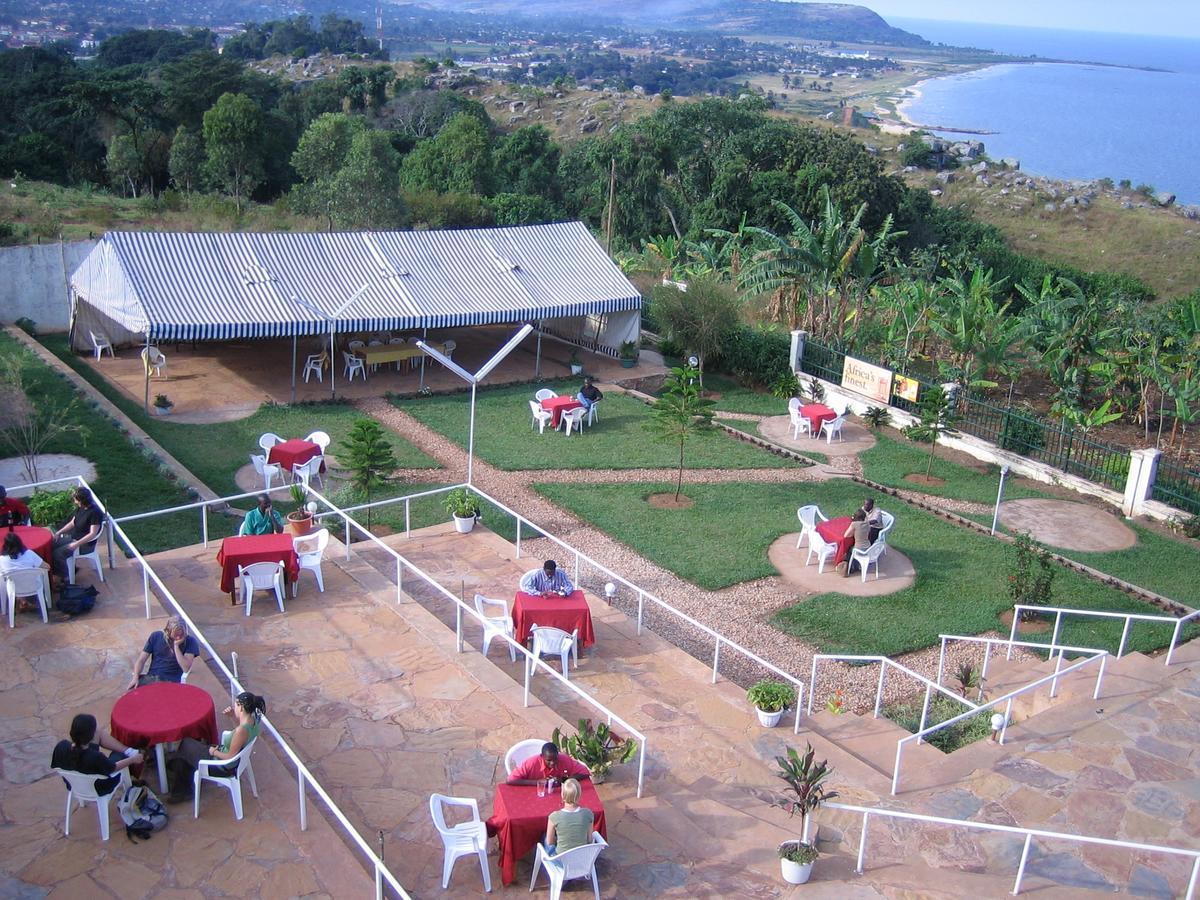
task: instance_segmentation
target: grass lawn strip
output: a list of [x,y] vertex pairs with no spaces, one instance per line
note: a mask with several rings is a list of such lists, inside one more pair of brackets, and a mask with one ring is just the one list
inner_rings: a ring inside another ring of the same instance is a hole
[[[37,403],[60,405],[75,397],[77,403],[69,418],[72,423],[82,425],[85,433],[71,432],[61,435],[44,448],[44,452],[74,454],[91,460],[98,474],[91,486],[113,516],[129,515],[189,503],[190,499],[184,487],[164,474],[158,463],[134,446],[113,421],[96,411],[74,387],[6,334],[0,334],[0,355],[21,355],[29,396]],[[149,553],[201,541],[200,512],[181,513],[130,523],[122,526],[143,552]],[[210,537],[221,537],[234,532],[236,524],[224,516],[209,515]]]
[[[533,489],[641,553],[654,563],[705,589],[715,590],[776,573],[766,556],[772,541],[796,529],[795,510],[800,504],[817,503],[829,518],[857,509],[863,498],[863,486],[846,480],[799,484],[756,483],[685,484],[684,493],[695,502],[689,510],[654,509],[643,500],[648,494],[673,491],[673,484],[535,484]],[[912,560],[918,576],[915,585],[905,590],[879,598],[852,598],[834,593],[823,594],[780,611],[771,621],[776,627],[827,652],[897,655],[937,644],[939,633],[977,634],[1003,628],[998,615],[1012,606],[1005,589],[1011,568],[1009,546],[908,506],[892,506],[898,520],[891,543]],[[1054,585],[1055,604],[1088,609],[1158,613],[1156,608],[1075,572],[1058,570]],[[1115,648],[1120,638],[1120,620],[1081,620],[1064,623],[1063,640],[1074,645]],[[1172,634],[1170,626],[1146,625],[1131,634],[1130,650],[1146,650],[1164,646]]]
[[[564,435],[547,429],[543,435],[531,427],[530,403],[537,387],[528,384],[504,386],[479,391],[476,404],[475,451],[479,458],[503,470],[671,468],[678,465],[678,446],[659,440],[646,428],[652,409],[643,402],[613,391],[606,394],[598,411],[599,421],[581,434]],[[716,429],[688,440],[685,452],[688,467],[739,469],[798,467],[803,464],[782,458]],[[469,398],[465,393],[414,398],[392,398],[395,406],[464,448],[468,444]],[[545,385],[560,394],[573,394],[578,387],[578,380],[565,380]]]
[[[760,440],[765,440],[758,429],[758,422],[738,419],[728,419],[717,417],[716,422],[752,436]],[[816,462],[823,463],[828,463],[828,455],[821,453],[807,450],[795,452]]]
[[[43,344],[89,381],[187,468],[220,496],[242,492],[233,479],[237,470],[248,463],[250,453],[261,453],[257,441],[264,432],[273,432],[285,438],[303,437],[318,429],[327,432],[333,440],[328,452],[336,456],[353,423],[365,415],[351,405],[342,403],[318,403],[293,406],[266,404],[249,417],[240,420],[199,425],[184,424],[145,414],[140,404],[132,402],[84,361],[69,350],[65,336],[55,335],[40,338]],[[438,463],[392,431],[384,429],[400,468],[439,468]]]
[[787,415],[787,400],[778,398],[765,391],[746,387],[726,375],[704,373],[703,386],[706,394],[720,394],[714,398],[717,411],[722,411],[769,416]]
[[[409,527],[414,530],[450,521],[450,514],[444,509],[445,493],[411,500],[409,504]],[[482,501],[480,523],[510,542],[516,542],[516,519],[490,502]],[[449,482],[395,482],[370,497],[372,502],[419,493],[449,486]],[[371,510],[371,526],[385,525],[394,533],[402,533],[405,529],[405,506],[402,502]],[[342,509],[366,503],[366,498],[347,485],[332,492],[328,498]],[[340,518],[329,519],[326,523],[336,538],[344,539],[344,531]],[[522,530],[522,540],[540,537],[540,532],[525,526]],[[350,514],[365,527],[367,523],[366,509]],[[351,534],[351,540],[356,541],[362,537]]]

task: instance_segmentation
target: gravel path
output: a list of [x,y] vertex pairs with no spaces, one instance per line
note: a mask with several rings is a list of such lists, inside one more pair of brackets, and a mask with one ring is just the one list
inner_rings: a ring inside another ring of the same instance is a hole
[[[704,590],[653,564],[628,547],[563,510],[530,488],[530,482],[543,481],[591,483],[664,479],[674,475],[670,470],[596,470],[503,471],[475,458],[475,481],[480,488],[620,575],[727,638],[737,642],[779,668],[807,683],[815,648],[778,631],[768,621],[774,612],[807,597],[777,577],[759,579],[716,592]],[[465,481],[465,453],[459,446],[380,398],[360,401],[358,407],[444,465],[443,480]],[[815,707],[822,706],[835,687],[842,689],[851,708],[859,712],[872,708],[879,672],[875,666],[852,667],[826,663],[819,681]],[[647,602],[643,619],[647,628],[711,665],[714,640],[703,631]],[[714,482],[743,481],[778,482],[816,480],[835,474],[825,466],[794,470],[689,470],[688,480]],[[727,647],[721,654],[721,674],[744,686],[766,675],[762,667]],[[931,679],[936,675],[939,649],[930,648],[904,656],[896,661]],[[946,672],[966,661],[981,662],[983,651],[974,645],[953,645],[947,652]],[[888,677],[884,700],[896,700],[921,690],[920,683],[910,678]],[[522,550],[534,558],[562,557],[562,549],[547,539],[522,541]],[[584,566],[579,579],[583,586],[602,597],[606,578],[602,572]],[[614,600],[614,606],[636,616],[636,598],[623,591]],[[429,480],[426,469],[420,480]]]

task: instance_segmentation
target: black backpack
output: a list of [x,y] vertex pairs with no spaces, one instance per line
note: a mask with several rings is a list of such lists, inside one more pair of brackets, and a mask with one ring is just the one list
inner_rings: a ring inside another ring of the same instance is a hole
[[63,586],[56,604],[58,611],[70,616],[76,616],[91,611],[95,604],[95,599],[98,593],[97,589],[90,585],[68,584]]

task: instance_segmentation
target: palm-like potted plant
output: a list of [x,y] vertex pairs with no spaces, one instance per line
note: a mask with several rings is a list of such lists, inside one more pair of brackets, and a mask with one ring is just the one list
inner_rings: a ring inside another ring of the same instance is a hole
[[477,496],[465,488],[458,488],[448,493],[444,504],[447,511],[452,515],[456,529],[460,533],[465,534],[471,532],[480,514],[480,504]]
[[[787,792],[771,800],[771,805],[787,810],[791,816],[800,815],[802,837],[807,817],[826,802],[834,799],[839,795],[825,787],[825,781],[833,774],[826,760],[816,762],[814,749],[808,743],[802,755],[792,747],[787,748],[787,756],[776,756],[777,770],[775,774],[787,784]],[[779,850],[782,877],[788,884],[805,884],[810,877],[812,867],[819,854],[814,844],[799,839],[780,843]]]
[[637,742],[629,738],[622,739],[614,733],[604,721],[594,725],[590,719],[580,719],[577,724],[577,734],[566,735],[555,727],[550,740],[567,754],[588,767],[593,783],[603,783],[615,765],[630,762],[639,750]]
[[303,482],[297,481],[291,484],[289,489],[290,497],[296,505],[296,509],[286,515],[287,531],[295,536],[300,537],[306,536],[311,532],[315,509],[315,503],[311,509],[305,504],[307,495]]
[[153,406],[157,415],[164,416],[169,414],[175,404],[164,394],[157,394],[153,402]]
[[624,368],[632,368],[636,365],[639,355],[639,349],[638,344],[632,341],[624,341],[619,348],[620,365]]
[[577,375],[581,374],[583,370],[583,366],[577,349],[573,349],[569,359],[569,365],[572,375]]
[[765,679],[754,684],[747,692],[747,699],[756,707],[760,724],[766,727],[775,727],[786,710],[794,701],[795,693],[792,687],[777,681]]

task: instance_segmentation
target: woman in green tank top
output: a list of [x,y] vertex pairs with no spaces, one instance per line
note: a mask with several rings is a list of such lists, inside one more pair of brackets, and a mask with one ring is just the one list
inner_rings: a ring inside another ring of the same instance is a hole
[[[213,759],[228,760],[237,756],[249,742],[258,736],[261,728],[261,717],[265,711],[265,698],[246,691],[237,696],[233,705],[225,709],[223,713],[236,715],[238,724],[221,744],[207,746],[191,737],[183,739],[178,750],[168,765],[168,769],[176,776],[168,801],[174,803],[190,799],[192,775],[198,767],[200,761]],[[234,765],[210,769],[210,774],[227,777],[234,775]]]

